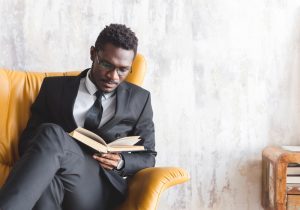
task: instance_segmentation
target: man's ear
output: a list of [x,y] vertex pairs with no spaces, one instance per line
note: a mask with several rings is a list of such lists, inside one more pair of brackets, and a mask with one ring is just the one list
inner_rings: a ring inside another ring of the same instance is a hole
[[90,51],[90,58],[92,62],[94,61],[94,57],[95,57],[96,50],[94,46],[91,46]]

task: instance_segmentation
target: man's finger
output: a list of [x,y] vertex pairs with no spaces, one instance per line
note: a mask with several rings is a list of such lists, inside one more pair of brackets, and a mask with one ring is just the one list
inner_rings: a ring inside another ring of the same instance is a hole
[[117,153],[109,153],[107,154],[103,154],[101,157],[107,158],[113,160],[119,161],[120,159],[120,155]]
[[107,165],[103,163],[99,162],[99,163],[104,169],[113,170],[114,168],[114,167]]
[[102,163],[103,163],[112,167],[116,167],[118,163],[118,161],[113,160],[102,157],[96,156],[94,154],[93,158],[97,160]]

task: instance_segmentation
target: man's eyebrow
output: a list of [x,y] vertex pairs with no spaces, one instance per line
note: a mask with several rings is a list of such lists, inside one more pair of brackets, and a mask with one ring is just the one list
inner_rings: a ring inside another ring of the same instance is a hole
[[105,59],[101,59],[102,61],[103,63],[103,61],[113,66],[115,66],[113,64]]
[[[103,61],[107,63],[112,66],[117,67],[115,65],[105,59],[100,59]],[[117,68],[131,68],[130,64],[129,66],[121,66]]]

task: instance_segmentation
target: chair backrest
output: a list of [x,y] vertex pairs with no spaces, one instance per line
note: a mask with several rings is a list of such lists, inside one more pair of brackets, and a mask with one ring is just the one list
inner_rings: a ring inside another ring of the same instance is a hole
[[[63,72],[41,73],[22,71],[16,71],[5,69],[0,69],[0,187],[2,186],[12,166],[18,158],[18,143],[21,132],[24,130],[30,115],[30,108],[38,93],[42,82],[45,77],[52,76],[74,75],[78,75],[80,72]],[[131,73],[127,77],[127,81],[137,85],[142,85],[146,70],[146,63],[144,58],[142,55],[138,54],[134,60]]]

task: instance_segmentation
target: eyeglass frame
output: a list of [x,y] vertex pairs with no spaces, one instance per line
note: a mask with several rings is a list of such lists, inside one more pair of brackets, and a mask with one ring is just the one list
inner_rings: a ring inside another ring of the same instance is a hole
[[100,60],[98,56],[100,55],[97,53],[96,52],[97,63],[101,69],[102,70],[108,72],[116,70],[117,73],[119,77],[123,77],[127,75],[129,71],[133,70],[132,69],[131,65],[130,68],[124,67],[122,70],[122,66],[120,69],[120,67],[116,67],[116,66],[110,63],[109,62],[102,59]]

